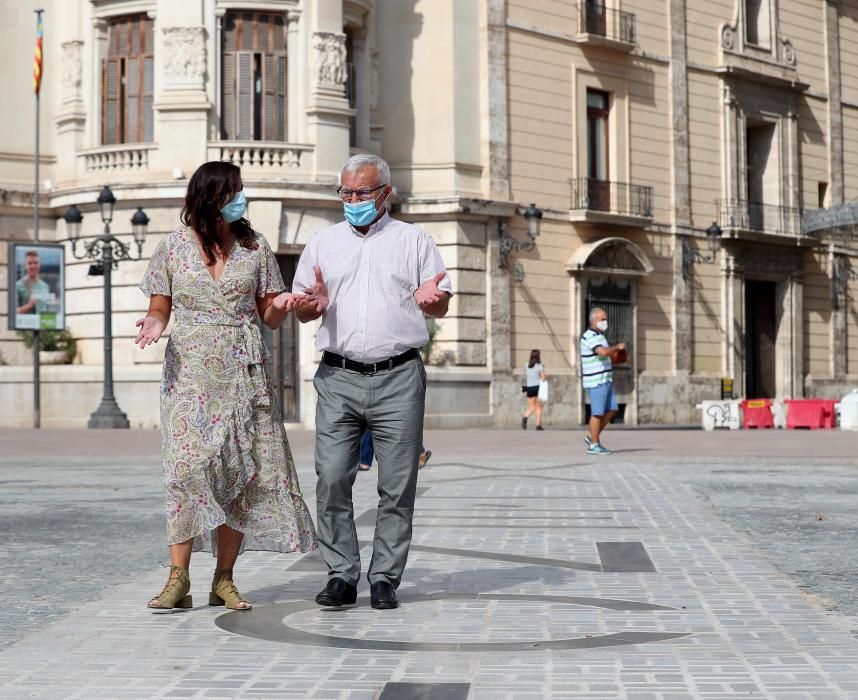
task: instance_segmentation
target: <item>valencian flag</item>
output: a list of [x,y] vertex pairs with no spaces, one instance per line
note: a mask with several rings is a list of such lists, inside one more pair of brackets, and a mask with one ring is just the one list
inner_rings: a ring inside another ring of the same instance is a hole
[[34,93],[39,94],[41,85],[42,75],[43,45],[43,22],[41,14],[38,15],[36,43],[34,53],[33,80]]

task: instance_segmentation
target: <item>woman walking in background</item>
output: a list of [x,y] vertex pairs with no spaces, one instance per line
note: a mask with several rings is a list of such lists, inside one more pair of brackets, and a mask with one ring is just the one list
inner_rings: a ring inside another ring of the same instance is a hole
[[242,611],[252,608],[233,583],[233,565],[243,548],[287,552],[316,549],[314,526],[301,494],[289,445],[265,366],[266,352],[259,327],[260,318],[269,328],[277,328],[294,306],[296,296],[285,293],[277,262],[264,237],[255,232],[245,217],[246,203],[239,167],[219,161],[202,165],[190,179],[181,218],[186,226],[164,237],[151,258],[140,288],[150,299],[148,314],[136,323],[141,328],[135,342],[142,348],[160,339],[173,311],[175,323],[166,348],[161,390],[162,465],[164,472],[171,567],[169,579],[162,592],[147,604],[155,610],[192,607],[188,569],[192,550],[210,549],[218,559],[208,603]]
[[542,363],[541,365],[540,352],[537,348],[531,351],[529,362],[524,369],[524,377],[522,385],[522,391],[525,392],[528,400],[528,408],[521,420],[521,425],[522,429],[526,430],[529,417],[536,411],[536,430],[543,430],[542,423],[543,404],[538,397],[540,381],[545,381],[546,377]]

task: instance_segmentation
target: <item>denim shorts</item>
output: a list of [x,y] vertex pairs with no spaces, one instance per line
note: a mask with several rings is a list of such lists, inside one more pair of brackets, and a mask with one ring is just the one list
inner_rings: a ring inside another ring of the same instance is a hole
[[587,389],[590,398],[591,408],[591,416],[598,417],[604,416],[609,411],[618,411],[618,405],[611,382],[606,382],[595,387]]

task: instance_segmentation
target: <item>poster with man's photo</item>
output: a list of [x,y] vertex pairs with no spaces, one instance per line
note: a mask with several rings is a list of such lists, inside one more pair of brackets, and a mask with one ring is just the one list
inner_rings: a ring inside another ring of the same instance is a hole
[[64,305],[65,282],[64,277],[64,249],[63,245],[36,243],[10,243],[8,258],[9,280],[9,330],[61,330],[65,328]]

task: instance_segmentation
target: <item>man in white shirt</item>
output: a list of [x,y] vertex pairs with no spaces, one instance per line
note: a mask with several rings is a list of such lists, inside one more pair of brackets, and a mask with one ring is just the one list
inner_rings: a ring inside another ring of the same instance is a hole
[[316,421],[317,527],[320,550],[329,570],[328,584],[315,598],[319,605],[337,607],[355,602],[360,570],[360,555],[353,515],[352,488],[357,473],[360,437],[365,427],[372,431],[378,464],[379,501],[372,557],[367,577],[371,585],[371,606],[379,610],[398,607],[395,591],[400,582],[410,546],[419,454],[422,442],[426,376],[418,349],[429,341],[425,316],[440,318],[446,314],[452,290],[443,261],[432,239],[418,227],[390,218],[385,205],[392,191],[388,164],[376,155],[362,154],[351,157],[342,168],[339,191],[347,220],[314,234],[299,259],[292,291],[307,296],[296,305],[296,316],[303,323],[322,317],[315,348],[324,353],[313,382],[318,394]]

